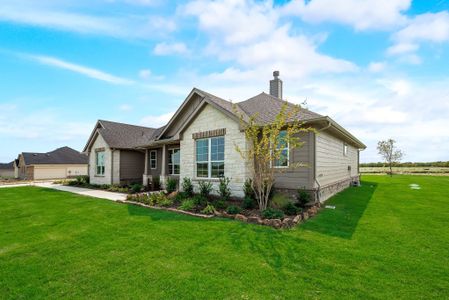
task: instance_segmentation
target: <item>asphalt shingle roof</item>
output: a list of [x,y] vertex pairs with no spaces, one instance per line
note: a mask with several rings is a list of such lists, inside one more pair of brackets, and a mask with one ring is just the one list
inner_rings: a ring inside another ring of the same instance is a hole
[[[272,96],[263,92],[262,93],[247,100],[237,103],[238,106],[249,116],[256,116],[256,121],[262,124],[267,124],[273,122],[281,110],[286,103],[289,107],[294,108],[294,104],[291,103]],[[322,117],[322,115],[303,108],[301,108],[298,114],[295,119],[299,119],[301,121],[305,121],[317,118]]]
[[0,163],[0,169],[4,169],[5,170],[10,169],[14,169],[14,160],[13,162],[7,163]]
[[23,152],[22,154],[24,158],[26,165],[41,164],[88,164],[88,157],[85,155],[69,147],[62,147],[50,152],[44,153]]
[[97,129],[106,142],[111,148],[127,149],[131,149],[148,143],[148,141],[153,140],[160,129],[146,127],[114,122],[102,120],[99,120],[99,122],[102,126],[102,128]]

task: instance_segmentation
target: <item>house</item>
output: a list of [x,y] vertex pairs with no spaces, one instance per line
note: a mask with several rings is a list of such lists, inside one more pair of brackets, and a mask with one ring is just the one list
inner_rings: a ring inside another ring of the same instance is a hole
[[83,175],[87,175],[88,157],[73,149],[68,147],[62,147],[53,151],[45,153],[25,152],[20,153],[14,164],[16,178],[27,180],[63,179]]
[[0,163],[0,178],[10,178],[14,177],[14,160],[13,162],[7,163]]
[[136,148],[150,140],[153,140],[153,136],[159,132],[156,129],[102,120],[98,120],[83,151],[89,158],[89,169],[90,183],[95,184],[118,184],[141,183],[144,172],[145,164],[145,150]]
[[[217,188],[220,176],[229,177],[232,194],[237,197],[243,196],[242,186],[250,174],[250,166],[236,150],[236,144],[243,150],[250,146],[241,127],[240,116],[245,120],[254,115],[261,125],[271,123],[284,105],[294,105],[282,99],[283,83],[279,76],[279,72],[274,71],[274,77],[270,82],[270,93],[261,93],[242,102],[233,103],[196,88],[192,90],[167,124],[158,129],[141,127],[128,137],[118,133],[109,133],[117,136],[116,141],[128,145],[127,150],[142,154],[138,161],[136,154],[134,164],[144,161],[140,169],[143,179],[143,184],[147,185],[153,178],[158,177],[163,186],[169,177],[179,179],[190,177],[197,189],[199,181],[210,181]],[[359,182],[359,154],[366,146],[331,118],[302,108],[296,117],[309,126],[316,128],[316,132],[303,133],[301,137],[305,144],[300,148],[290,151],[287,144],[285,151],[286,158],[274,166],[282,171],[277,172],[275,186],[277,190],[292,194],[299,188],[307,189],[316,200],[323,201],[355,182]],[[96,141],[101,134],[92,135],[85,147],[90,158],[90,180],[97,180],[97,176],[105,176],[107,182],[117,182],[107,177],[122,173],[120,164],[109,154],[119,148]],[[290,167],[295,162],[307,163],[307,167],[299,168]],[[104,121],[98,121],[95,130],[100,131]],[[122,126],[134,127],[122,124],[118,128]]]

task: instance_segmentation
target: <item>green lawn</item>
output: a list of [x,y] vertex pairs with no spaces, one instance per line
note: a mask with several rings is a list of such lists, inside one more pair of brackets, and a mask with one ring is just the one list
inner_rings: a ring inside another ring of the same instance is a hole
[[[337,205],[335,210],[325,209],[317,216],[293,230],[278,231],[270,228],[219,219],[207,220],[80,196],[58,191],[29,187],[0,189],[0,298],[185,298],[192,299],[207,298],[226,299],[341,298],[387,299],[398,298],[449,298],[449,177],[399,176],[365,176],[362,187],[348,189],[330,200],[328,204]],[[420,184],[421,190],[410,190],[409,183]]]

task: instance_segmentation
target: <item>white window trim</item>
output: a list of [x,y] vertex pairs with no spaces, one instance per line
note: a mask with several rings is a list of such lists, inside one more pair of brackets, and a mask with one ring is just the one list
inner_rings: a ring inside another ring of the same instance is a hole
[[[270,163],[272,168],[279,169],[285,168],[289,168],[290,164],[290,147],[289,142],[287,142],[287,146],[284,148],[279,150],[282,150],[280,151],[287,150],[287,165],[285,166],[276,166],[273,162],[272,160]],[[276,160],[275,158],[274,160]]]
[[[98,176],[104,176],[105,174],[105,152],[104,150],[102,151],[96,151],[95,154],[95,175]],[[101,165],[99,165],[98,160],[98,155],[101,153],[103,153],[103,164]],[[103,172],[101,173],[98,172],[99,167],[103,167]]]
[[[150,150],[150,169],[157,169],[157,150]],[[151,163],[153,159],[151,158],[151,154],[154,153],[155,153],[155,157],[154,159],[155,163],[155,167],[152,167],[152,163]]]
[[[222,160],[216,160],[212,161],[211,156],[211,142],[212,138],[218,138],[222,137],[224,140],[224,136],[215,136],[217,137],[212,137],[197,139],[195,141],[195,174],[194,178],[198,179],[199,180],[215,180],[221,178],[219,177],[212,177],[212,163],[223,162],[224,165],[225,163],[225,158]],[[197,161],[197,154],[196,156],[197,147],[196,142],[200,140],[208,140],[208,160],[206,161]],[[206,177],[199,177],[197,171],[197,164],[199,163],[207,163],[208,165],[208,176]],[[225,177],[225,175],[222,176]]]
[[[169,155],[169,157],[171,157],[171,153],[169,152],[176,150],[180,153],[180,148],[170,148],[172,149],[168,149]],[[178,176],[180,175],[180,171],[179,174],[174,174],[176,173],[169,172],[169,175]],[[170,172],[170,163],[168,160],[168,168]],[[181,168],[181,164],[179,162],[179,169]],[[172,171],[174,171],[174,168],[172,168]],[[174,165],[173,162],[172,165]]]
[[343,143],[343,156],[345,156],[345,158],[348,154],[348,149],[349,151],[348,145],[347,143]]

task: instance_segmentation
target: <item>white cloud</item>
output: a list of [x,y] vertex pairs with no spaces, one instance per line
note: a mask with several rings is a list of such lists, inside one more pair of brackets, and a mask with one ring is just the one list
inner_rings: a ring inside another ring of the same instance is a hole
[[409,19],[406,26],[393,34],[392,38],[394,42],[387,50],[387,55],[405,55],[401,58],[402,61],[414,64],[419,64],[421,61],[419,57],[414,53],[419,49],[421,44],[425,42],[430,43],[439,44],[445,42],[449,42],[449,13],[446,11],[435,13],[427,13],[415,16],[414,18]]
[[145,126],[157,128],[166,125],[171,118],[174,114],[176,112],[170,112],[165,114],[159,115],[150,115],[145,117],[141,119],[140,124],[143,126]]
[[371,62],[368,66],[368,71],[374,73],[376,73],[384,71],[386,68],[386,63],[384,62]]
[[122,112],[127,112],[132,110],[134,108],[131,105],[127,104],[123,104],[119,106],[119,110],[124,111]]
[[153,53],[157,55],[165,55],[182,54],[186,54],[189,52],[187,46],[183,43],[179,42],[173,43],[169,43],[164,42],[156,44],[156,45],[153,50]]
[[362,1],[358,0],[314,0],[310,1],[302,0],[294,0],[281,8],[283,14],[292,15],[296,15],[306,22],[311,23],[331,22],[345,24],[353,27],[357,30],[380,29],[386,29],[394,27],[405,22],[406,18],[402,13],[410,8],[411,0],[366,0]]
[[[21,0],[5,0],[0,3],[0,20],[15,23],[86,34],[104,35],[119,38],[131,39],[134,38],[154,38],[176,30],[176,23],[171,18],[167,17],[147,15],[143,14],[121,15],[113,14],[101,16],[85,13],[86,8],[79,10],[83,12],[76,12],[76,5],[69,5],[64,2],[52,2]],[[85,6],[89,8],[89,3]]]
[[108,73],[99,70],[84,66],[65,61],[58,58],[48,56],[36,55],[25,54],[21,56],[45,65],[52,66],[58,68],[67,70],[84,75],[88,77],[107,82],[112,84],[123,85],[127,85],[135,83],[128,79],[112,75]]
[[312,73],[332,73],[351,72],[357,70],[356,66],[351,62],[319,53],[318,49],[319,43],[324,41],[324,35],[309,37],[292,31],[290,24],[281,23],[279,10],[273,7],[273,3],[269,1],[257,2],[250,0],[223,0],[214,2],[198,1],[192,1],[180,9],[181,13],[198,18],[199,28],[209,36],[209,43],[205,50],[205,54],[215,56],[224,61],[230,61],[236,63],[234,67],[226,69],[223,74],[216,73],[212,76],[217,77],[221,76],[228,77],[232,74],[234,78],[246,78],[260,76],[261,72],[265,73],[269,70],[281,69],[288,76],[299,78]]
[[141,79],[146,79],[150,78],[150,77],[152,74],[151,70],[147,69],[143,69],[139,71],[139,77],[143,78]]

